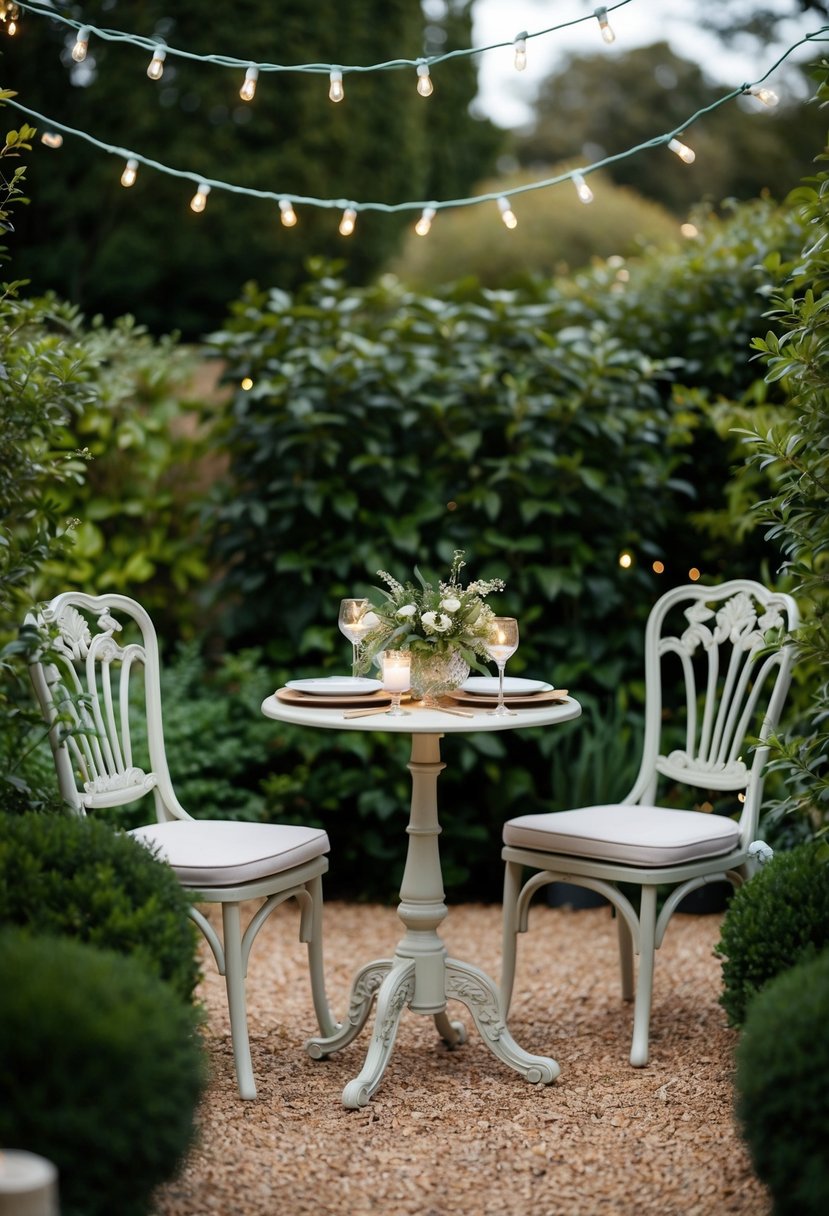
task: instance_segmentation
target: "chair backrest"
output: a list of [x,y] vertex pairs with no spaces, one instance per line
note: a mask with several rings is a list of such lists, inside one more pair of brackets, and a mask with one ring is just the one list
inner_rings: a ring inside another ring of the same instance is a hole
[[[136,601],[118,594],[95,596],[69,591],[54,598],[31,619],[54,635],[52,643],[29,667],[35,692],[46,720],[62,797],[77,814],[85,814],[87,809],[125,805],[153,794],[157,819],[189,818],[173,793],[164,746],[160,689],[159,651],[156,633],[149,615]],[[139,712],[146,714],[148,765],[136,762],[130,716]]]
[[[770,591],[758,582],[740,579],[709,587],[694,584],[673,589],[659,599],[650,613],[645,638],[646,722],[642,763],[637,780],[625,802],[653,803],[660,777],[697,788],[745,794],[740,819],[742,843],[747,844],[756,836],[768,748],[761,745],[776,728],[791,678],[793,644],[784,640],[799,624],[798,608],[792,596]],[[669,705],[667,690],[676,686],[678,675],[685,695],[676,707]],[[670,751],[663,744],[670,731],[672,735]],[[752,739],[759,741],[751,756]],[[678,738],[677,727],[685,727]]]

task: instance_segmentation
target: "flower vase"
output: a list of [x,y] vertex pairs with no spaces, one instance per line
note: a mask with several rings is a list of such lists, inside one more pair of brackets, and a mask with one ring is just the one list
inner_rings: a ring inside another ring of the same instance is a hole
[[411,688],[413,697],[427,705],[434,704],[443,696],[457,688],[468,678],[470,667],[459,651],[436,652],[412,651]]

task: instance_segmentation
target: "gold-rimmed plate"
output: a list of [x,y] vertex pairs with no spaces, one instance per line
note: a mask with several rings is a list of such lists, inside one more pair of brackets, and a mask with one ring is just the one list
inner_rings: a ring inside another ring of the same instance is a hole
[[[538,708],[545,705],[563,702],[568,697],[568,690],[550,688],[549,691],[538,692],[527,695],[505,696],[504,701],[509,708]],[[458,703],[472,707],[493,709],[498,700],[490,695],[476,695],[462,689],[458,689],[446,694]]]

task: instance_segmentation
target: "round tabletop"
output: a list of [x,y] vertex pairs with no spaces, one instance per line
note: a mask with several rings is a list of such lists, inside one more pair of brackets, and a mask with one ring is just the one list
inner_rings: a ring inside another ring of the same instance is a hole
[[404,706],[406,713],[398,717],[379,712],[362,717],[345,718],[345,712],[355,713],[356,709],[352,704],[346,711],[342,708],[327,708],[281,702],[274,693],[264,700],[261,707],[263,715],[272,719],[299,725],[333,729],[412,734],[442,734],[487,731],[498,731],[551,725],[577,718],[582,712],[580,703],[569,696],[558,702],[547,702],[541,706],[516,709],[514,715],[495,716],[487,709],[458,704],[457,708],[472,716],[461,716],[444,710],[425,708],[416,703],[408,703]]

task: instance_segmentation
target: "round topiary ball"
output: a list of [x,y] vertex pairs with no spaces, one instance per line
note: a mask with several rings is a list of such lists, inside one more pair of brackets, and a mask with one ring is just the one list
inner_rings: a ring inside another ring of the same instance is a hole
[[65,936],[137,957],[148,971],[166,980],[184,1000],[191,1000],[200,977],[198,958],[198,932],[188,913],[190,899],[168,865],[156,859],[146,847],[103,822],[87,818],[32,813],[20,816],[3,816],[0,834],[0,924],[18,926],[39,934]]
[[15,929],[0,933],[0,1094],[0,1144],[41,1154],[58,1166],[61,1216],[143,1216],[151,1210],[152,1190],[174,1175],[194,1139],[194,1115],[205,1084],[204,1050],[198,1031],[199,1013],[137,960],[64,938],[38,937]]
[[750,1005],[737,1049],[737,1113],[757,1176],[768,1185],[774,1200],[774,1216],[821,1216],[829,1210],[829,1101],[829,1042],[825,1030],[829,1013],[829,950],[792,968],[771,981]]
[[775,976],[801,962],[816,957],[829,943],[829,848],[822,844],[806,843],[786,853],[779,853],[735,893],[724,919],[715,953],[723,959],[722,969],[724,989],[720,1001],[732,1026],[742,1026],[751,1002]]

